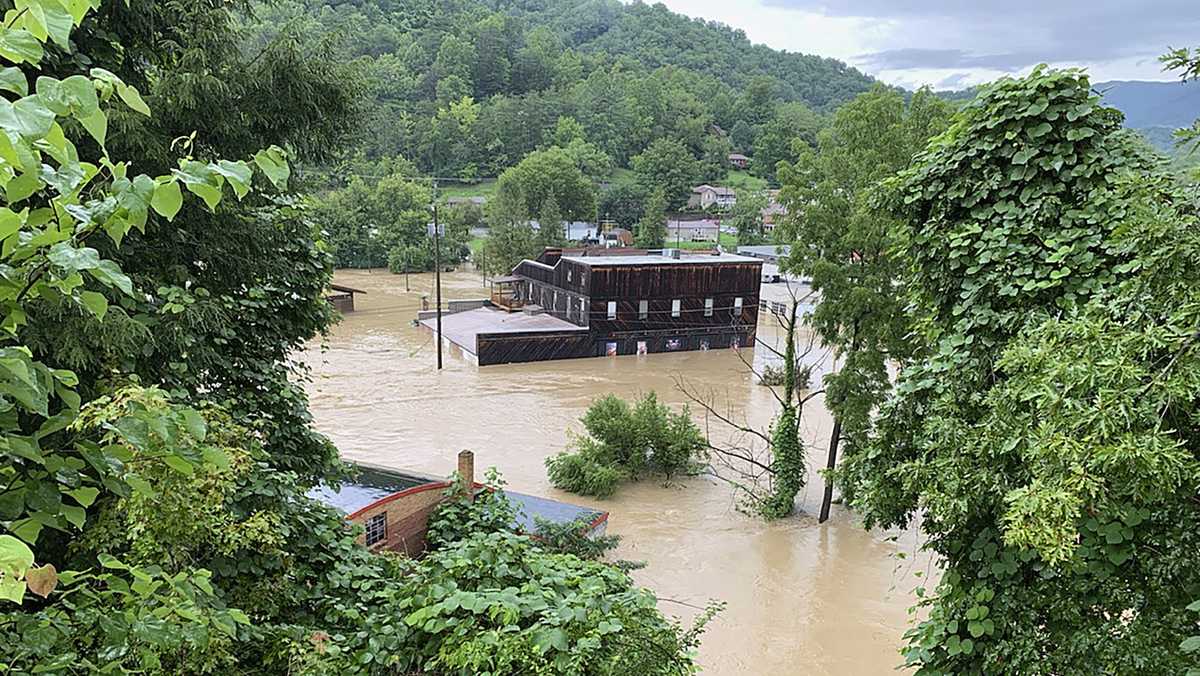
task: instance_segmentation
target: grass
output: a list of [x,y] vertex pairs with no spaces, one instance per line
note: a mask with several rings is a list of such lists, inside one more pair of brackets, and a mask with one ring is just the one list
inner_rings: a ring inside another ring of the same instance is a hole
[[[715,243],[711,241],[680,241],[677,245],[674,240],[670,240],[665,243],[666,247],[677,248],[684,250],[711,250],[715,247]],[[737,243],[737,239],[735,235],[727,233],[720,233],[720,243],[724,250],[729,251],[736,250]]]
[[480,196],[490,198],[493,196],[496,190],[496,179],[485,179],[477,183],[473,184],[463,183],[455,183],[445,184],[439,183],[438,190],[439,195],[445,198],[454,197],[475,197]]
[[745,171],[739,170],[732,170],[728,172],[725,181],[725,186],[730,187],[736,190],[741,190],[753,192],[766,190],[769,186],[767,180],[760,177],[754,176]]

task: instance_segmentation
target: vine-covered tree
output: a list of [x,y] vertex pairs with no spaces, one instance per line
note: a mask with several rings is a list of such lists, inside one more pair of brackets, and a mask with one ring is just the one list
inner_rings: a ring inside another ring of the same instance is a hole
[[1171,193],[1170,183],[1120,128],[1121,114],[1100,106],[1083,73],[1037,69],[1028,76],[989,85],[894,183],[896,211],[904,221],[903,248],[911,274],[908,291],[923,349],[901,374],[896,395],[881,410],[878,436],[868,448],[850,455],[842,477],[854,487],[854,503],[869,525],[896,526],[918,519],[944,570],[939,585],[923,602],[927,616],[908,634],[907,661],[922,673],[1180,673],[1189,662],[1177,647],[1196,625],[1185,609],[1200,588],[1200,463],[1196,439],[1200,281],[1194,261],[1200,252],[1194,209]]
[[698,184],[701,176],[701,167],[699,162],[687,147],[678,141],[664,138],[655,141],[642,153],[633,159],[633,168],[644,190],[649,192],[660,188],[663,192],[668,209],[679,209],[686,205],[692,189]]
[[903,290],[903,257],[896,252],[900,236],[899,222],[875,204],[879,183],[906,167],[931,137],[947,128],[950,106],[927,90],[919,90],[907,104],[901,94],[880,85],[837,110],[831,125],[819,134],[816,150],[805,147],[795,164],[780,167],[781,200],[789,210],[776,230],[779,241],[793,243],[783,268],[809,278],[820,299],[807,320],[841,363],[838,370],[825,376],[826,404],[837,422],[830,444],[830,465],[835,461],[839,444],[861,449],[868,437],[873,413],[891,389],[889,365],[904,363],[914,352],[911,323]]

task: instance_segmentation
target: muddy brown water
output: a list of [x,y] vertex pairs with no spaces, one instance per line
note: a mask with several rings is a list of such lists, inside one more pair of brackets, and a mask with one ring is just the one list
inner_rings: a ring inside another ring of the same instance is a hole
[[[308,389],[317,427],[335,442],[345,458],[438,475],[450,473],[459,449],[474,449],[478,468],[497,466],[511,488],[610,511],[608,531],[624,538],[616,555],[648,564],[634,576],[659,595],[662,611],[688,622],[708,599],[724,600],[728,607],[708,628],[699,655],[706,674],[766,674],[863,675],[891,673],[901,661],[898,651],[914,597],[911,591],[935,571],[919,552],[916,533],[866,532],[851,512],[835,505],[830,522],[816,524],[822,485],[819,475],[831,423],[818,397],[804,409],[804,437],[811,442],[809,484],[801,493],[796,516],[770,524],[738,512],[732,487],[712,477],[694,477],[668,486],[651,479],[623,486],[611,500],[594,500],[559,492],[547,482],[543,459],[564,449],[591,400],[608,392],[630,398],[652,390],[674,406],[686,402],[676,384],[679,378],[715,399],[738,419],[765,430],[777,406],[768,389],[756,384],[739,355],[727,350],[477,367],[454,346],[445,350],[443,371],[437,372],[431,331],[411,325],[424,294],[432,299],[432,275],[411,275],[406,293],[404,276],[380,271],[338,271],[336,282],[368,291],[325,341],[313,341],[301,358],[313,368]],[[477,273],[463,272],[443,275],[444,299],[483,298],[487,290]],[[759,337],[775,341],[778,327],[764,316]],[[707,424],[715,439],[734,438],[733,433],[711,419]],[[809,356],[817,371],[828,368],[829,356],[819,349]],[[761,348],[746,354],[761,364],[768,354]]]

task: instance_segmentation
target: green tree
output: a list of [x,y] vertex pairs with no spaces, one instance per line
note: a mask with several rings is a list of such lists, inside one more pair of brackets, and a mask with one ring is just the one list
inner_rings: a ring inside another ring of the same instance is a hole
[[656,140],[641,154],[633,158],[632,165],[640,183],[647,192],[659,189],[663,191],[668,209],[676,209],[684,207],[691,193],[692,188],[698,184],[701,174],[700,164],[687,148],[681,143],[671,139],[661,138]]
[[595,218],[596,204],[596,193],[593,184],[587,179],[576,165],[571,155],[561,148],[553,147],[548,149],[531,153],[515,166],[507,170],[500,176],[497,186],[497,198],[494,202],[494,208],[507,211],[498,217],[513,223],[541,213],[549,199],[553,198],[562,220],[591,220]]
[[427,224],[431,218],[429,209],[430,201],[428,188],[399,173],[394,173],[378,179],[370,179],[354,176],[345,188],[332,191],[313,199],[311,215],[324,231],[338,267],[366,268],[387,266],[389,253],[396,247],[422,244],[427,235]]
[[903,290],[903,259],[898,253],[900,230],[898,220],[875,206],[879,183],[907,166],[930,138],[948,127],[950,106],[926,89],[919,90],[907,104],[900,93],[880,85],[840,108],[829,127],[820,133],[816,150],[804,149],[796,164],[780,166],[781,199],[789,211],[777,228],[778,241],[794,243],[783,268],[811,279],[812,288],[822,295],[808,319],[824,344],[833,347],[841,368],[825,376],[826,403],[838,423],[830,445],[831,463],[842,443],[853,453],[864,446],[870,431],[872,413],[883,401],[892,387],[888,364],[903,363],[913,355],[912,327]]
[[763,211],[767,206],[767,198],[764,194],[742,191],[731,211],[729,220],[737,232],[737,245],[752,245],[763,244],[766,240],[763,228]]
[[[796,158],[796,154],[816,145],[818,134],[824,125],[822,117],[801,103],[788,103],[780,106],[772,118],[762,126],[753,143],[753,159],[751,168],[756,175],[775,181],[777,168],[780,162],[793,162]],[[884,91],[883,86],[878,86],[872,91],[878,93]]]
[[565,246],[567,242],[564,232],[562,216],[553,193],[543,202],[538,221],[539,226],[535,241],[540,248]]
[[910,274],[908,292],[922,349],[900,375],[896,396],[881,409],[877,436],[866,451],[849,456],[842,475],[854,486],[854,503],[869,526],[904,525],[917,517],[944,569],[938,588],[923,601],[927,618],[909,632],[905,659],[921,673],[1179,673],[1189,663],[1178,647],[1196,626],[1184,610],[1200,587],[1199,509],[1195,497],[1200,478],[1195,431],[1197,360],[1197,239],[1194,213],[1121,127],[1121,114],[1101,106],[1082,72],[1036,69],[1029,76],[988,85],[894,182],[894,205],[903,222],[902,244]]
[[667,234],[667,215],[666,210],[667,202],[663,188],[656,188],[650,195],[635,230],[635,246],[648,249],[656,249],[664,246]]
[[601,193],[598,210],[599,218],[612,220],[621,227],[632,230],[643,214],[647,198],[646,194],[638,182],[627,180],[617,180]]

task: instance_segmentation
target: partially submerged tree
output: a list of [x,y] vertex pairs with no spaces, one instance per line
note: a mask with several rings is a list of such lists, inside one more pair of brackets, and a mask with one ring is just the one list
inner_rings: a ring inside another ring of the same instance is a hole
[[[873,413],[891,389],[889,364],[903,364],[913,352],[912,329],[902,282],[905,267],[896,249],[900,232],[898,220],[875,205],[875,194],[880,182],[906,167],[931,137],[948,126],[949,105],[928,90],[919,90],[907,104],[902,94],[880,85],[837,110],[831,125],[819,134],[816,149],[805,148],[794,165],[780,165],[781,199],[788,211],[777,229],[778,241],[791,243],[791,252],[782,265],[784,270],[809,278],[820,299],[808,320],[824,345],[830,347],[841,364],[838,370],[825,376],[826,404],[836,420],[829,444],[828,471],[833,472],[840,443],[857,450],[867,442]],[[834,477],[828,475],[820,519],[827,519]]]

